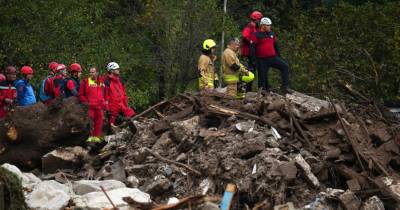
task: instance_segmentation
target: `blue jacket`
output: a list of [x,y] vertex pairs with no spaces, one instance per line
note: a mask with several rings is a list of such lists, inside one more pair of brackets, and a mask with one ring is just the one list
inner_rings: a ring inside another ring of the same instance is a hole
[[26,80],[24,79],[20,79],[22,80],[18,80],[15,84],[15,86],[17,90],[17,100],[19,105],[22,106],[26,106],[31,105],[36,103],[36,99],[33,88],[30,83]]

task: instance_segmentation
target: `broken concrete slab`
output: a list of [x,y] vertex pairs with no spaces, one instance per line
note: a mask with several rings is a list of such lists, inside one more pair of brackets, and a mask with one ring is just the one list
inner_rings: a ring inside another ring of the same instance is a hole
[[309,164],[305,161],[301,154],[297,154],[294,159],[298,167],[303,171],[305,175],[313,186],[315,187],[319,187],[320,185],[319,181],[318,180],[315,175],[311,172],[311,168]]
[[[123,199],[124,197],[128,197],[138,203],[143,204],[147,204],[151,203],[150,195],[141,191],[136,188],[121,188],[108,191],[107,192],[108,195],[118,209],[123,210],[128,210],[132,208]],[[112,209],[113,207],[103,192],[92,192],[82,196],[78,196],[72,199],[76,207],[77,208],[95,210]]]
[[313,112],[317,112],[321,110],[323,108],[328,109],[330,105],[331,104],[327,101],[323,100],[310,96],[300,93],[295,91],[294,93],[290,94],[286,94],[286,98],[290,100],[291,102],[300,106],[304,108],[309,111]]
[[43,173],[53,173],[57,171],[57,170],[61,170],[66,169],[75,170],[82,166],[82,159],[86,157],[88,155],[88,151],[79,146],[74,146],[76,147],[71,147],[59,148],[48,153],[42,157],[42,169]]
[[93,192],[98,192],[102,191],[100,187],[102,187],[107,191],[115,189],[122,188],[126,187],[125,184],[119,181],[115,180],[101,180],[103,181],[95,180],[81,180],[73,182],[72,186],[74,193],[78,195],[82,195]]
[[140,182],[138,178],[136,176],[130,175],[129,177],[128,175],[126,182],[127,182],[129,187],[133,188],[137,188],[139,186]]
[[42,210],[59,210],[64,209],[67,205],[70,199],[69,188],[64,185],[52,180],[46,181],[41,182],[34,186],[31,192],[26,195],[26,202],[29,208],[33,209]]

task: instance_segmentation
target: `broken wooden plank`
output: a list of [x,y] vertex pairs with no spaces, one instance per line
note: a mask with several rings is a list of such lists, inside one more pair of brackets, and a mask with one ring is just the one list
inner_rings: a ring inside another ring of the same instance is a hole
[[138,114],[133,117],[132,116],[132,120],[134,120],[145,115],[149,113],[154,109],[163,104],[167,102],[167,100],[164,100],[150,107],[144,111]]

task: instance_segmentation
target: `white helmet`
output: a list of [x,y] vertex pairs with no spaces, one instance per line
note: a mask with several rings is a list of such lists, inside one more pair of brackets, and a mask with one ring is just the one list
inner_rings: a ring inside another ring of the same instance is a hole
[[119,63],[114,62],[110,62],[109,64],[108,62],[107,69],[109,71],[113,71],[111,70],[119,69],[120,68],[118,64]]
[[272,23],[271,19],[270,19],[266,17],[265,17],[261,19],[260,24],[261,25],[272,25]]

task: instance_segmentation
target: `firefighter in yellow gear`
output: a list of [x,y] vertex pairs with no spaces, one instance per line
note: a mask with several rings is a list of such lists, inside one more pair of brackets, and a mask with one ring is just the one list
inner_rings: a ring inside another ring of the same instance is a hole
[[247,70],[245,66],[241,64],[237,56],[237,52],[239,48],[239,39],[231,39],[228,43],[227,47],[224,51],[222,57],[223,72],[224,76],[224,80],[227,85],[227,95],[237,98],[244,98],[245,92],[245,88],[244,83],[251,82],[254,78],[254,74]]
[[216,45],[215,41],[211,39],[208,39],[203,42],[202,50],[202,54],[199,59],[198,62],[199,83],[199,87],[200,91],[209,91],[214,89],[214,82],[216,78],[215,75],[215,69],[214,62],[216,59],[215,53],[216,49]]

